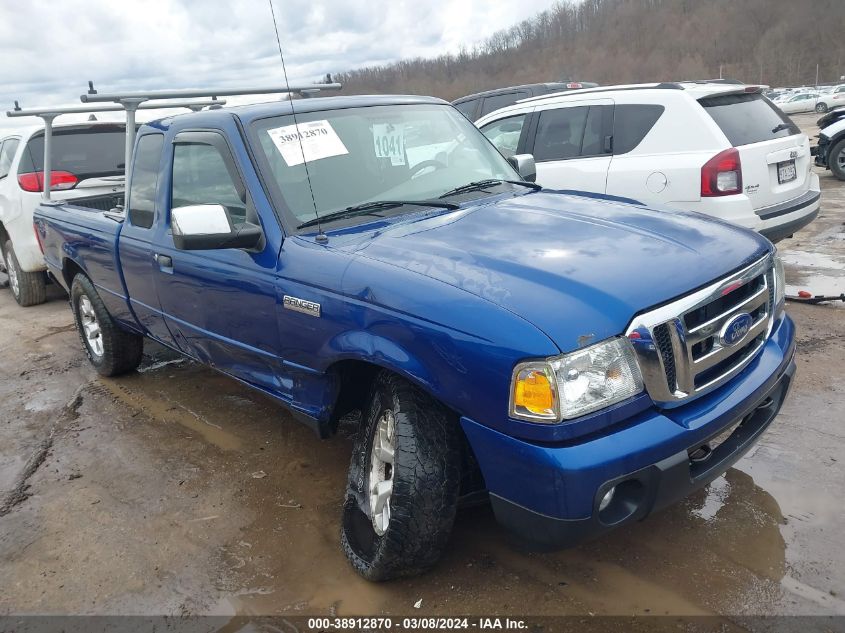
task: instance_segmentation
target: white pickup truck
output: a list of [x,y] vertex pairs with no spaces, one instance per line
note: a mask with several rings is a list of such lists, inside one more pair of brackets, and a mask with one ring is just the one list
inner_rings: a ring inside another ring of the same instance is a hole
[[[0,247],[9,279],[8,284],[17,302],[24,307],[45,302],[47,280],[44,261],[33,230],[33,211],[42,200],[44,160],[44,125],[24,129],[0,139]],[[124,189],[125,124],[110,122],[88,122],[80,124],[54,125],[52,147],[51,198],[58,202],[86,197],[86,206],[107,210],[122,202]]]

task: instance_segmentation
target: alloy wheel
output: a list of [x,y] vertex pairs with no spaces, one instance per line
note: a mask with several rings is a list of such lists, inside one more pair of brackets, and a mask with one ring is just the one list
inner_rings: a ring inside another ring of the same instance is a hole
[[370,496],[370,510],[373,527],[376,533],[380,536],[386,532],[389,524],[391,511],[390,502],[393,490],[393,473],[395,446],[395,418],[392,410],[387,409],[383,411],[376,427],[371,452],[370,469],[368,485]]
[[80,321],[83,330],[83,334],[91,352],[98,357],[102,357],[104,350],[103,341],[101,329],[93,307],[88,297],[84,295],[80,297],[78,305]]

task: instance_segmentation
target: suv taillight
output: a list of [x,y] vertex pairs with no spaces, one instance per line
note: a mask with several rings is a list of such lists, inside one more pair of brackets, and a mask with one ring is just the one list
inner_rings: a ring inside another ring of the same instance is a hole
[[718,154],[705,163],[701,170],[701,197],[710,197],[732,195],[742,192],[742,180],[740,154],[736,148],[731,148]]
[[[43,190],[44,180],[44,171],[19,174],[18,181],[20,186],[24,191],[31,192],[38,192]],[[77,184],[78,178],[74,175],[65,171],[52,171],[50,181],[50,190],[62,190],[69,189]]]

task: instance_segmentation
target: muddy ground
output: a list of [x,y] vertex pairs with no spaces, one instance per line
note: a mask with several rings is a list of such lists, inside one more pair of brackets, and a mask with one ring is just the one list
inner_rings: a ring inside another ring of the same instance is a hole
[[[350,450],[348,437],[321,441],[274,402],[209,369],[177,359],[151,344],[140,372],[118,379],[100,379],[85,361],[65,298],[56,291],[48,304],[24,310],[4,290],[0,294],[0,504],[0,614],[456,614],[845,614],[845,513],[841,492],[845,476],[845,306],[787,306],[799,331],[797,383],[779,418],[749,455],[718,480],[683,503],[577,549],[550,554],[526,554],[511,546],[486,507],[461,511],[446,557],[434,571],[420,578],[378,585],[361,580],[348,566],[338,546],[340,505]],[[823,213],[812,226],[782,244],[790,286],[817,292],[845,292],[845,185],[822,171]],[[814,135],[814,116],[796,117]]]

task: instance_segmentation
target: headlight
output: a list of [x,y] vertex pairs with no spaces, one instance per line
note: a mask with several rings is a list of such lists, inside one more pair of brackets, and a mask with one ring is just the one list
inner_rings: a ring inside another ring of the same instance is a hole
[[777,316],[782,308],[785,300],[785,274],[783,262],[779,255],[776,254],[774,261],[774,280],[775,292],[774,305],[775,316]]
[[510,415],[515,418],[536,422],[553,423],[578,417],[621,401],[643,391],[642,378],[632,346],[627,338],[615,338],[574,352],[550,359],[520,363],[514,370],[510,402]]

